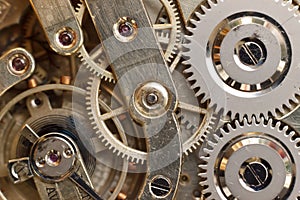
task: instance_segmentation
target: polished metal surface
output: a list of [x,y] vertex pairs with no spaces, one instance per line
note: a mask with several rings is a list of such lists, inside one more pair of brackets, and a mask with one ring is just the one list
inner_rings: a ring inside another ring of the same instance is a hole
[[0,59],[0,78],[5,81],[1,82],[0,85],[0,96],[10,88],[22,81],[28,78],[33,72],[35,68],[35,61],[31,54],[27,51],[25,49],[19,48],[15,48],[5,53]]
[[300,199],[300,160],[299,155],[300,135],[300,78],[299,0],[62,0],[0,0],[0,199],[7,200],[157,200],[161,199],[176,200],[224,200],[228,199],[295,200]]
[[[190,50],[183,54],[188,57],[187,62],[190,67],[185,71],[191,75],[189,80],[194,81],[194,87],[199,88],[198,95],[204,95],[206,99],[211,99],[211,107],[216,107],[216,111],[223,110],[224,115],[231,114],[232,118],[239,114],[240,119],[247,116],[250,120],[252,115],[258,118],[262,115],[266,117],[270,114],[273,116],[278,117],[288,114],[291,109],[294,109],[298,101],[299,85],[298,87],[299,62],[299,37],[294,37],[299,31],[299,18],[297,14],[297,7],[292,5],[290,1],[286,2],[270,1],[230,1],[207,1],[210,6],[203,6],[199,8],[191,19],[189,29],[191,33],[187,38],[190,42],[184,46]],[[265,57],[256,64],[245,64],[248,56],[246,52],[241,54],[239,46],[250,42],[257,46],[257,51],[265,51],[259,55]],[[269,6],[261,6],[262,3]]]

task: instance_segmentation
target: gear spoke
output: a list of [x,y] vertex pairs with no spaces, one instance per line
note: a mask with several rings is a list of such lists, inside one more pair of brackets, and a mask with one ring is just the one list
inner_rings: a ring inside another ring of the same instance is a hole
[[[158,20],[153,25],[154,30],[156,30],[156,35],[161,43],[162,48],[165,53],[165,59],[171,63],[171,59],[175,56],[179,46],[181,42],[181,24],[179,16],[179,10],[173,0],[160,0],[161,3],[164,9],[163,9],[162,13],[157,13],[160,15],[166,15],[168,19],[163,19],[164,21],[160,21],[160,16],[158,16]],[[110,81],[114,81],[115,78],[111,72],[106,69],[109,65],[106,60],[106,58],[95,59],[90,56],[92,55],[88,53],[86,49],[88,44],[85,44],[79,49],[78,54],[81,60],[88,69],[94,74],[106,80]],[[79,5],[77,11],[76,9],[77,17],[78,21],[82,24],[86,7],[85,2]],[[151,5],[147,5],[145,2],[146,9],[151,9]],[[169,30],[165,33],[164,30]]]
[[128,112],[128,109],[124,108],[126,107],[121,107],[119,108],[118,108],[102,115],[101,114],[101,118],[100,119],[104,121],[114,118],[127,112]]
[[205,114],[204,115],[208,113],[207,109],[201,108],[201,107],[186,103],[182,102],[179,102],[178,105],[179,108],[188,111],[201,114]]
[[171,24],[154,24],[153,26],[154,30],[159,30],[172,29],[173,27],[173,25]]

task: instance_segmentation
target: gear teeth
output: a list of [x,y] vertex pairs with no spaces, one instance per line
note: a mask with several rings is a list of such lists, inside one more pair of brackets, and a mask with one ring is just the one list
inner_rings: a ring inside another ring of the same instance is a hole
[[[238,135],[241,134],[254,131],[256,129],[260,132],[264,133],[268,133],[275,137],[279,139],[281,138],[281,142],[285,144],[290,142],[290,149],[288,150],[293,152],[292,155],[296,156],[300,156],[300,151],[299,153],[300,145],[300,138],[299,134],[294,131],[287,125],[286,125],[280,121],[270,118],[267,121],[264,117],[260,117],[258,121],[257,118],[253,116],[249,122],[245,117],[242,121],[236,120],[230,123],[224,125],[225,128],[218,129],[222,132],[223,137],[218,139],[216,138],[218,142],[216,143],[212,142],[208,139],[206,142],[212,149],[210,150],[204,147],[204,152],[208,154],[207,156],[201,156],[200,159],[207,163],[198,165],[201,172],[197,175],[202,178],[199,184],[204,188],[203,193],[211,199],[221,199],[220,195],[213,189],[212,191],[211,187],[215,187],[214,182],[210,177],[213,176],[214,170],[213,166],[216,159],[219,159],[217,155],[224,145],[225,145]],[[291,192],[299,196],[299,192],[293,189]],[[296,157],[293,158],[296,159]]]
[[215,3],[211,0],[209,0],[207,1],[209,5],[211,8],[218,5],[220,2],[217,0],[216,1],[216,3]]
[[[207,156],[201,156],[200,159],[206,162],[208,162],[210,158]],[[208,149],[205,148],[204,150],[206,151]],[[205,169],[206,169],[206,168],[205,167]]]
[[[194,19],[190,19],[190,21],[189,22],[194,25],[196,26],[198,23],[198,21]],[[195,28],[189,27],[187,27],[187,30],[191,32],[194,30],[195,30]],[[202,19],[202,17],[201,13],[196,12],[196,16],[200,18],[201,17]]]
[[[293,141],[295,141],[297,149],[300,149],[299,143],[300,141],[300,137],[298,137]],[[293,132],[293,136],[296,135],[297,135],[297,133],[293,131],[292,134]]]
[[[196,23],[193,25],[197,25],[201,19],[203,19],[205,16],[205,14],[201,14],[203,13],[197,11],[196,10],[195,15],[199,20],[194,19],[194,23]],[[201,11],[204,13],[206,13],[203,11],[203,7],[205,6],[201,6]]]
[[[211,10],[212,9],[205,7],[207,6],[201,5],[200,7],[203,12],[206,13],[210,12]],[[200,17],[199,19],[201,19]],[[197,15],[197,17],[198,17],[198,16]]]
[[[300,138],[293,139],[294,136],[298,136],[297,135],[295,131],[292,131],[287,134],[284,135],[287,137],[289,137],[290,142],[293,143],[294,143],[295,147],[297,147],[296,143],[297,139],[300,140]],[[287,133],[286,131],[285,133]]]
[[92,60],[91,59],[85,48],[82,46],[78,51],[77,55],[80,60],[82,63],[90,72],[98,77],[103,80],[115,83],[114,77],[112,73],[101,67],[102,65],[106,65],[105,67],[109,66],[105,64],[108,63],[104,60],[99,59],[99,63],[98,64],[96,63]]
[[[189,60],[186,60],[182,62],[183,65],[188,66],[191,64],[187,61]],[[188,74],[186,73],[191,73],[193,72],[189,72],[186,68],[184,71],[184,73]]]
[[[203,98],[201,99],[201,103],[204,103],[210,99],[208,94],[206,93],[202,90],[201,91],[201,87],[199,87],[200,83],[199,85],[196,75],[191,71],[191,67],[190,67],[184,70],[185,75],[186,74],[190,73],[193,74],[188,77],[187,78],[188,81],[192,82],[194,81],[193,85],[192,83],[191,85],[191,89],[195,90],[195,96],[197,97],[203,95]],[[212,107],[215,105],[210,105],[210,107]]]
[[205,123],[204,121],[205,125],[202,125],[201,130],[202,128],[202,132],[196,132],[199,130],[197,130],[198,128],[192,124],[187,121],[184,116],[180,112],[177,116],[181,121],[181,125],[185,125],[185,127],[187,130],[191,130],[193,133],[197,133],[198,135],[195,139],[194,135],[193,143],[187,148],[186,149],[187,145],[186,146],[184,142],[184,146],[183,153],[187,156],[195,151],[202,143],[204,139],[207,135],[213,128],[212,128],[215,124],[214,120],[216,119],[214,116],[213,112],[210,110],[208,110],[206,115],[208,120]]
[[[171,0],[165,0],[163,1],[162,2],[164,7],[172,13],[172,14],[169,13],[169,15],[172,15],[172,16],[175,20],[175,29],[173,34],[175,34],[174,42],[175,43],[171,46],[168,45],[167,51],[165,53],[165,58],[168,63],[171,63],[174,58],[176,57],[177,51],[181,41],[181,29],[180,14],[178,10],[177,5]],[[159,39],[159,34],[158,37]],[[170,38],[169,36],[168,39]],[[164,38],[163,36],[162,38]]]
[[[203,181],[202,181],[198,184],[201,184],[199,185],[203,187],[207,186],[208,182],[205,180]],[[206,192],[204,190],[206,189],[204,189],[203,192]],[[199,174],[197,175],[201,175],[203,174]]]
[[[208,143],[207,144],[211,147],[213,148],[215,146],[219,144],[212,141],[208,141]],[[206,150],[211,152],[211,150],[208,149]],[[207,151],[207,153],[208,153],[208,152]]]
[[[245,117],[250,119],[253,115],[258,118],[262,115],[266,117],[270,116],[274,116],[277,118],[282,118],[285,114],[289,113],[300,103],[298,97],[292,95],[292,99],[289,98],[290,102],[279,102],[283,105],[276,105],[276,108],[269,108],[269,110],[264,110],[259,113],[251,113],[252,111],[247,110],[237,119],[241,120]],[[187,40],[192,41],[195,36],[195,30],[199,29],[198,25],[204,20],[208,19],[208,15],[214,8],[224,4],[224,2],[228,3],[228,1],[223,0],[211,1],[213,0],[208,0],[204,1],[209,5],[207,6],[201,5],[198,11],[194,12],[195,17],[189,20],[190,24],[195,26],[190,26],[187,28],[190,33],[189,35],[186,35]],[[201,87],[204,83],[195,78],[195,87],[200,90],[196,95],[204,95],[206,100],[211,99],[211,103],[209,107],[215,107],[215,110],[218,111],[223,108],[224,110],[224,115],[231,113],[234,113],[230,117],[234,118],[238,111],[232,112],[231,107],[227,107],[214,101],[217,101],[213,95],[209,96],[208,91],[205,91],[206,88]],[[298,22],[300,23],[299,14],[299,5],[295,5],[292,1],[280,0],[273,0],[273,2],[277,2],[278,6],[284,7],[292,14],[296,17]],[[184,63],[191,66],[193,59],[190,59],[191,54],[187,51],[182,54],[189,59]],[[183,48],[187,48],[190,52],[193,46],[190,44],[184,44]],[[194,71],[197,69],[192,69],[188,72],[192,73],[195,72],[196,75],[200,75]],[[293,93],[299,93],[299,90]]]
[[[222,140],[221,139],[218,135],[214,134],[213,137],[216,141]],[[221,131],[224,131],[224,135],[225,134],[227,133],[223,130]]]
[[206,164],[199,164],[198,167],[203,170],[205,171],[205,172],[201,172],[203,173],[199,172],[198,174],[202,176],[202,175],[206,175],[206,173],[205,167],[206,169]]
[[122,152],[115,146],[111,144],[109,140],[105,137],[99,128],[97,123],[96,120],[97,120],[95,116],[94,115],[94,110],[96,110],[92,108],[92,99],[93,95],[96,95],[96,93],[91,91],[95,91],[95,86],[94,82],[95,80],[99,80],[99,77],[93,76],[92,76],[88,78],[86,90],[86,108],[88,112],[90,123],[91,121],[91,125],[93,125],[93,130],[95,130],[96,136],[97,134],[99,139],[104,145],[104,146],[108,148],[112,153],[116,154],[124,159],[124,158],[129,161],[143,164],[144,162],[144,160],[140,158],[135,158],[126,154],[127,153]]
[[[280,128],[281,124],[279,121],[277,122],[276,123],[274,129],[279,132],[282,132],[282,129]],[[271,123],[267,125],[271,125],[272,121],[270,119],[269,123]]]

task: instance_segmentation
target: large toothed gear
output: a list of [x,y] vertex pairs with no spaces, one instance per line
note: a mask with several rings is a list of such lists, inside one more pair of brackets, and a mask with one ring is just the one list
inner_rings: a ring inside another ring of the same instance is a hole
[[[195,97],[195,94],[189,83],[183,75],[184,66],[180,64],[171,72],[171,74],[178,93],[178,108],[176,111],[181,129],[181,135],[183,154],[188,155],[194,151],[202,142],[207,135],[215,129],[216,125],[215,123],[216,119],[212,110],[207,108],[207,102],[203,103],[204,104],[199,103],[199,98]],[[127,159],[130,161],[138,163],[144,163],[147,159],[147,152],[130,147],[120,142],[116,136],[114,136],[114,131],[107,125],[107,121],[116,118],[121,115],[127,115],[129,109],[123,105],[118,105],[112,100],[106,105],[100,102],[101,89],[101,85],[106,84],[98,76],[91,76],[88,81],[86,101],[86,106],[91,122],[96,134],[101,142],[110,149],[117,155]],[[96,47],[97,51],[92,51],[91,57],[97,58],[101,58],[103,52],[100,47]],[[110,106],[110,111],[106,113],[101,112],[101,108]],[[98,64],[104,68],[106,68],[103,65],[104,61]],[[119,88],[118,83],[113,88]],[[118,89],[115,89],[114,93],[118,93]],[[132,123],[130,120],[126,123]]]
[[[88,84],[86,102],[88,112],[91,122],[100,141],[117,155],[130,161],[138,163],[144,163],[147,159],[147,152],[130,147],[121,142],[114,136],[113,132],[107,125],[107,121],[110,119],[116,118],[120,115],[128,113],[128,109],[125,105],[114,109],[110,108],[112,110],[107,113],[101,113],[101,107],[105,107],[108,106],[100,103],[99,100],[101,80],[98,77],[94,76],[89,78]],[[194,151],[199,146],[206,136],[213,128],[215,126],[214,122],[215,118],[212,111],[205,108],[193,105],[194,101],[185,101],[187,97],[183,95],[192,93],[188,91],[183,94],[179,92],[179,101],[180,99],[179,106],[180,110],[178,115],[180,117],[182,132],[181,131],[182,146],[184,154],[188,155]],[[113,101],[111,106],[115,107]]]
[[191,34],[187,36],[188,42],[185,46],[188,50],[184,53],[187,59],[186,63],[190,66],[186,71],[190,75],[189,80],[194,81],[193,87],[199,90],[197,95],[205,95],[204,100],[211,99],[210,107],[215,107],[217,111],[223,110],[225,114],[229,114],[233,117],[239,114],[241,120],[244,116],[252,117],[269,116],[281,117],[289,112],[299,104],[300,70],[300,37],[298,37],[300,29],[299,17],[296,13],[299,6],[294,6],[291,1],[273,0],[220,0],[214,1],[208,0],[209,7],[201,6],[190,20],[189,30]]
[[300,195],[300,181],[299,177],[300,167],[300,158],[299,149],[300,136],[290,127],[278,121],[261,119],[258,123],[254,117],[250,123],[245,118],[241,123],[237,121],[222,128],[213,136],[215,137],[204,141],[207,146],[204,150],[208,154],[200,158],[205,162],[200,167],[201,173],[199,174],[202,180],[200,183],[204,188],[203,192],[208,199],[220,200],[231,199],[285,199],[296,200]]

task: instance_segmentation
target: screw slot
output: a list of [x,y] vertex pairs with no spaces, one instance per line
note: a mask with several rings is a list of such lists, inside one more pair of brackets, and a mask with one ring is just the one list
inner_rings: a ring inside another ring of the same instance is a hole
[[255,38],[246,38],[242,40],[236,45],[235,52],[235,56],[236,54],[240,63],[246,66],[254,69],[262,65],[266,60],[267,55],[267,51],[265,45],[259,40]]
[[249,159],[243,163],[239,172],[240,177],[242,180],[246,185],[248,187],[255,191],[259,191],[267,187],[270,183],[272,179],[272,169],[268,162],[262,159],[256,158],[254,159]]
[[23,162],[18,162],[14,164],[12,168],[14,173],[19,176],[22,177],[27,176],[30,172],[28,166],[28,165]]
[[158,176],[154,178],[153,178],[150,183],[150,191],[152,195],[156,198],[164,198],[168,196],[171,192],[172,189],[170,180],[167,178],[163,176]]

